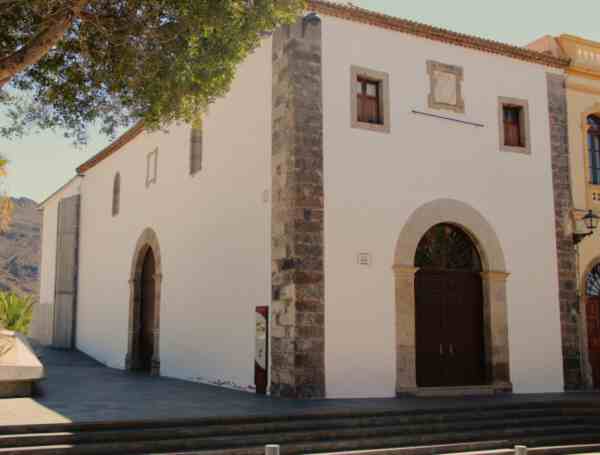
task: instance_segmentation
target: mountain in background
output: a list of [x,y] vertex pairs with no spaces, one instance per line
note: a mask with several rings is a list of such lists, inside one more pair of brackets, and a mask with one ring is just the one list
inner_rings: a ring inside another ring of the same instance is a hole
[[0,291],[12,291],[21,294],[31,294],[37,298],[39,291],[39,283],[42,213],[37,210],[37,202],[27,198],[11,198],[14,206],[11,224],[7,232],[0,235]]

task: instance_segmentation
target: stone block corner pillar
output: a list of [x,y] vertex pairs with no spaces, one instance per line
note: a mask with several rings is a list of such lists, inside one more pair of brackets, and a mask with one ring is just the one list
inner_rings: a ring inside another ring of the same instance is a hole
[[270,336],[271,340],[271,396],[296,398],[325,398],[324,257],[323,122],[322,108],[321,19],[312,13],[297,20],[294,24],[282,27],[273,33],[272,78],[272,234],[272,295]]
[[411,266],[394,265],[393,269],[395,277],[395,303],[396,325],[396,394],[399,396],[413,393],[417,390],[416,371],[416,348],[415,325],[415,275],[418,269]]
[[507,300],[506,285],[509,274],[501,271],[490,271],[481,273],[484,297],[484,328],[486,371],[488,382],[493,385],[496,391],[509,392],[513,389],[510,376],[510,360],[509,345]]
[[564,75],[547,73],[547,80],[551,150],[551,158],[555,214],[556,247],[558,271],[560,317],[563,359],[565,390],[575,390],[585,388],[581,351],[580,329],[579,324],[580,319],[577,295],[576,254],[573,240],[566,227],[565,222],[569,217],[573,207],[571,187],[568,136],[568,120],[566,82]]

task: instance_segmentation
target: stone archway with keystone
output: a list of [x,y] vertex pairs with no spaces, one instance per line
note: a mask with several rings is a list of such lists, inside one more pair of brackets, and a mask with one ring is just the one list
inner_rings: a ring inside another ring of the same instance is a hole
[[420,240],[431,227],[444,223],[456,225],[469,234],[477,247],[482,261],[484,345],[485,369],[486,383],[481,385],[488,392],[509,392],[513,390],[510,378],[509,359],[507,300],[506,285],[509,274],[506,268],[505,258],[498,238],[494,230],[487,220],[476,210],[467,204],[453,199],[438,199],[425,204],[414,211],[405,224],[397,240],[394,257],[396,330],[396,395],[410,395],[426,393],[426,389],[420,389],[417,384],[416,365],[415,308],[415,275],[418,270],[414,265],[415,254]]

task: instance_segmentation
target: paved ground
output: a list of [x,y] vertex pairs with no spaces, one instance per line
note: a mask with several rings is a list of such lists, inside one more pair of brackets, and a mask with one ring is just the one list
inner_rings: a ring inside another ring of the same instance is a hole
[[[571,399],[574,394],[538,395],[519,395],[496,397],[455,399],[421,398],[350,400],[289,400],[272,398],[205,385],[172,379],[148,377],[108,368],[81,353],[44,349],[40,353],[47,370],[47,379],[42,383],[40,395],[31,399],[10,399],[0,400],[0,426],[45,423],[138,420],[151,420],[171,418],[191,418],[260,415],[286,415],[359,410],[405,410],[476,406],[491,402],[523,402]],[[600,401],[600,394],[575,394],[579,398]]]

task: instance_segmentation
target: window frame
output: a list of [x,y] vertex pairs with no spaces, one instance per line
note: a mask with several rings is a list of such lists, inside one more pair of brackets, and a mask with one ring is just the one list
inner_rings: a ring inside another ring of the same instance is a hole
[[190,130],[189,168],[190,176],[193,176],[202,171],[203,165],[203,147],[204,143],[203,134],[203,130],[202,126],[196,127],[192,126]]
[[120,211],[121,177],[119,172],[116,172],[113,179],[112,202],[112,216],[115,217],[119,215]]
[[[590,124],[590,117],[595,117],[600,119],[600,115],[596,114],[589,114],[586,119],[586,129],[585,127],[586,135],[586,140],[585,147],[587,151],[588,167],[587,165],[588,177],[588,184],[596,187],[600,186],[600,145],[597,150],[593,150],[591,142],[593,142],[593,137],[597,137],[600,143],[600,128],[596,129],[599,131],[591,131],[595,129]],[[592,158],[592,153],[595,151],[598,155],[598,161],[596,168],[594,165],[594,161]],[[594,182],[594,170],[598,170],[598,182]]]
[[[529,104],[528,100],[508,97],[498,97],[498,117],[499,141],[500,151],[524,154],[531,154],[530,114],[529,109]],[[505,107],[512,108],[520,108],[519,124],[520,134],[521,146],[516,146],[506,145],[505,128]]]
[[[386,133],[391,133],[390,102],[389,74],[384,72],[372,70],[367,68],[351,65],[350,89],[351,101],[351,128]],[[365,96],[362,92],[362,87],[360,93],[357,87],[359,80],[367,82],[377,83],[378,92],[377,97],[380,123],[372,123],[359,120],[359,104],[358,100],[359,96]]]
[[157,146],[153,151],[148,153],[146,157],[146,187],[148,187],[152,184],[155,184],[157,181],[158,154],[159,150]]

